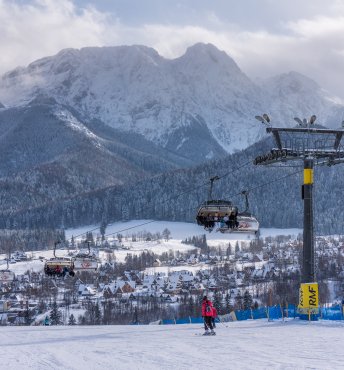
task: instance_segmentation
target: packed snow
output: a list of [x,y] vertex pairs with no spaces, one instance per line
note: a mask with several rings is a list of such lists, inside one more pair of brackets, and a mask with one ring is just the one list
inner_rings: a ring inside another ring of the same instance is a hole
[[174,325],[118,326],[77,326],[3,327],[0,331],[2,350],[0,357],[0,369],[33,369],[37,370],[50,369],[131,369],[139,369],[270,369],[343,369],[344,360],[343,341],[344,322],[309,322],[296,320],[267,322],[267,320],[250,321],[217,324],[217,335],[208,337],[201,336],[203,329],[201,324]]

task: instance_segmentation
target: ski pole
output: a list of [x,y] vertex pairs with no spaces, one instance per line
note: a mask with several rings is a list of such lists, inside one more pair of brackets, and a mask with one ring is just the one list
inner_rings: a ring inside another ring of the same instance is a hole
[[227,328],[228,328],[228,325],[225,325],[223,321],[221,321],[221,319],[219,317],[215,318],[224,326]]

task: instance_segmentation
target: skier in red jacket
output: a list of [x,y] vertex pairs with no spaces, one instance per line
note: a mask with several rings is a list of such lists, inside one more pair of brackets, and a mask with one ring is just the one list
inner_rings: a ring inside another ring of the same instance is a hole
[[[205,331],[204,335],[215,335],[215,333],[213,329],[212,321],[213,313],[213,305],[211,301],[209,300],[208,300],[207,296],[204,296],[202,302],[202,316],[204,320]],[[209,330],[210,328],[210,334],[209,332],[208,328]]]

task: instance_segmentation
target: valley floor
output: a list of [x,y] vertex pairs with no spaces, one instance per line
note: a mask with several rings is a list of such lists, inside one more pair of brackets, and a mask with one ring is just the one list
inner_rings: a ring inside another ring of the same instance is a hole
[[61,369],[151,369],[296,369],[344,369],[343,341],[344,337],[344,322],[305,322],[297,320],[268,322],[267,320],[255,320],[257,321],[233,322],[225,325],[218,324],[217,335],[210,337],[201,336],[203,329],[200,324],[185,325],[108,326],[2,327],[0,331],[1,350],[0,355],[0,369]]

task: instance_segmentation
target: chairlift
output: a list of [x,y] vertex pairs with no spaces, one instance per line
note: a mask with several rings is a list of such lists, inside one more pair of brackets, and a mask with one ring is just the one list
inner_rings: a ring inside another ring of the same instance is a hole
[[66,275],[67,274],[73,276],[75,275],[74,270],[74,264],[71,258],[65,257],[56,257],[56,245],[60,243],[59,241],[54,243],[54,249],[53,251],[54,257],[50,259],[45,262],[44,271],[46,275],[51,276],[56,276],[61,277]]
[[93,255],[91,255],[90,246],[90,242],[87,242],[88,248],[88,253],[84,253],[80,251],[76,254],[73,260],[74,265],[74,269],[76,272],[80,271],[96,272],[98,269],[98,259]]
[[219,180],[218,176],[210,178],[210,185],[208,195],[208,200],[201,205],[200,206],[197,213],[196,220],[198,224],[210,232],[214,229],[222,233],[244,234],[257,234],[259,227],[259,221],[250,213],[249,209],[248,192],[243,190],[242,194],[245,198],[245,211],[239,212],[238,207],[228,200],[213,200],[212,195],[213,185],[214,181]]

